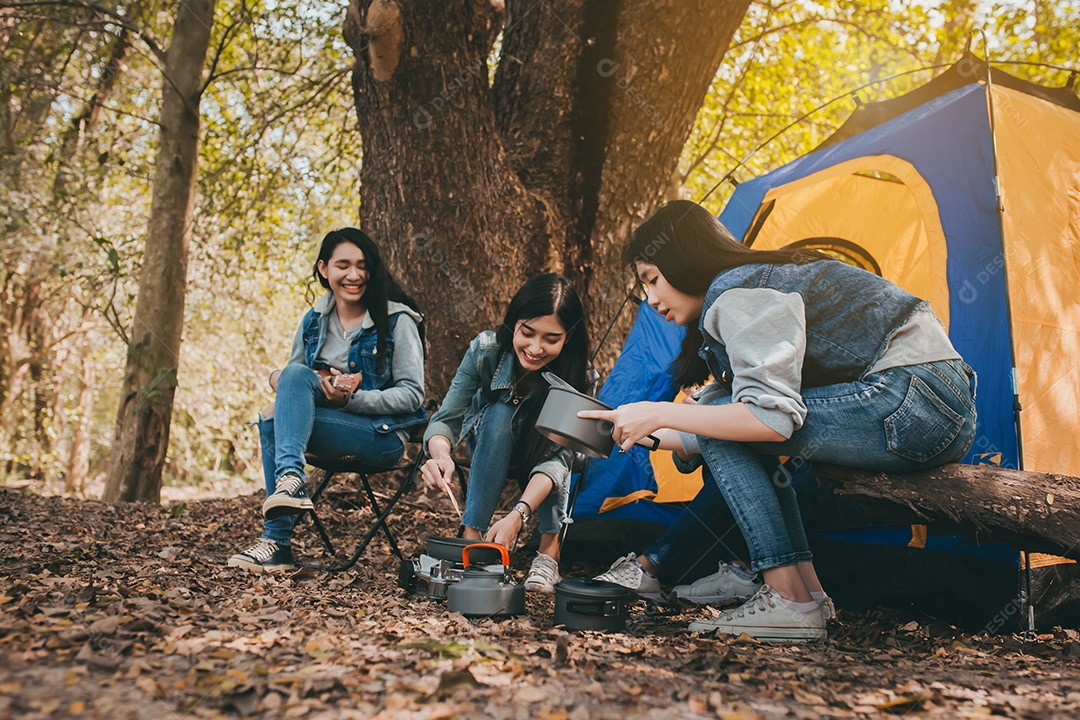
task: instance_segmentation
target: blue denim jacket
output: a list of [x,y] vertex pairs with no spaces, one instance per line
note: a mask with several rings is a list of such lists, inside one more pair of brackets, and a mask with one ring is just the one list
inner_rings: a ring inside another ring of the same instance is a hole
[[[425,449],[429,439],[438,434],[450,439],[452,444],[466,437],[473,431],[480,412],[490,401],[509,402],[513,396],[514,374],[514,358],[512,354],[501,352],[494,331],[484,331],[473,339],[456,372],[450,387],[439,409],[432,417],[424,437]],[[560,448],[557,452],[531,469],[529,477],[539,472],[547,475],[560,487],[565,487],[569,479],[574,454],[570,449]],[[511,430],[515,433],[535,430],[516,426]],[[487,388],[492,393],[484,393]]]
[[731,389],[732,365],[725,346],[707,333],[704,326],[706,315],[721,293],[736,288],[770,288],[783,293],[799,293],[803,299],[806,315],[806,345],[801,387],[810,388],[857,380],[865,374],[883,354],[894,331],[905,324],[914,311],[926,303],[879,276],[837,261],[820,261],[804,265],[784,264],[752,264],[727,269],[715,277],[704,299],[700,323],[704,340],[698,354],[707,362],[715,380]]
[[[384,390],[396,384],[392,372],[394,345],[394,330],[404,309],[394,313],[395,307],[390,307],[389,335],[386,339],[386,356],[380,370],[377,360],[377,333],[374,326],[366,327],[352,339],[348,355],[349,372],[362,372],[360,390]],[[301,321],[293,354],[293,361],[298,361],[314,369],[325,369],[325,364],[317,361],[326,339],[330,322],[330,313],[326,312],[322,302],[305,314]],[[374,416],[377,432],[388,433],[422,424],[427,418],[425,409],[421,406],[412,412],[400,414]]]

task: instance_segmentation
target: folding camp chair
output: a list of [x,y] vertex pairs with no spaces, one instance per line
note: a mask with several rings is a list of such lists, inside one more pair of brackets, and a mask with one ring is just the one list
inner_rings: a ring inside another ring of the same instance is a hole
[[[404,563],[405,559],[387,523],[387,519],[403,495],[414,483],[425,456],[423,452],[418,452],[415,460],[407,460],[404,456],[402,462],[392,468],[372,467],[350,456],[336,457],[317,457],[309,454],[305,456],[307,463],[323,471],[323,476],[310,496],[315,507],[299,516],[298,521],[309,515],[326,550],[332,557],[336,556],[336,551],[327,531],[317,513],[318,503],[324,492],[336,475],[344,473],[352,473],[357,475],[363,487],[374,517],[373,521],[349,559],[341,565],[326,565],[298,562],[298,565],[320,569],[330,572],[343,572],[353,567],[365,551],[377,532],[382,531],[389,543],[394,554]],[[398,472],[408,470],[392,495],[381,505],[372,488],[370,477],[379,474]]]

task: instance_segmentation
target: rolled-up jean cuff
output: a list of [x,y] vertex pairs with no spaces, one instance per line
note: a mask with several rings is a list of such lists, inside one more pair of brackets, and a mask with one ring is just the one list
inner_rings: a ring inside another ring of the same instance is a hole
[[781,556],[761,559],[753,561],[751,565],[751,571],[756,573],[775,568],[795,565],[804,562],[812,562],[812,553],[808,552],[797,552]]

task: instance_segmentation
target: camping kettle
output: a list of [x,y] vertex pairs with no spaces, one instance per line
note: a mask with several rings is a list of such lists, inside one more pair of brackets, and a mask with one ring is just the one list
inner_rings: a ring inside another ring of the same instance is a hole
[[[460,581],[451,585],[447,592],[448,610],[472,617],[486,617],[498,615],[525,615],[525,588],[515,583],[510,574],[510,559],[507,547],[494,543],[475,543],[462,548],[462,561],[465,568]],[[470,566],[469,554],[472,549],[488,548],[497,550],[501,553],[502,566],[491,565],[484,567]]]

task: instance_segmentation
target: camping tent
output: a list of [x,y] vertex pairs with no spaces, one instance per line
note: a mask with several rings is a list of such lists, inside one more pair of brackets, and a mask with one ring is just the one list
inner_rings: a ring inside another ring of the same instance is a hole
[[[1080,475],[1080,383],[1073,369],[1080,356],[1080,304],[1076,287],[1080,276],[1080,101],[1071,91],[1042,88],[994,70],[990,82],[994,127],[992,134],[983,62],[968,56],[926,86],[895,100],[864,106],[820,149],[764,176],[739,185],[720,217],[727,227],[755,249],[772,249],[796,244],[826,249],[880,274],[929,302],[945,324],[954,345],[978,373],[978,432],[967,461],[1017,468],[1022,455],[1025,469]],[[1014,420],[1013,367],[1022,410],[1019,433]],[[995,193],[995,146],[1001,194],[1001,213]]]
[[[930,302],[957,349],[979,374],[977,438],[965,462],[1018,467],[1022,458],[1025,469],[1080,475],[1080,381],[1072,370],[1080,355],[1080,304],[1076,287],[1080,276],[1080,101],[1071,90],[1044,88],[993,70],[988,81],[983,61],[967,56],[923,87],[892,100],[860,106],[844,126],[814,152],[757,179],[740,184],[721,215],[723,223],[749,246],[765,250],[794,245],[819,248],[881,275]],[[592,464],[573,516],[576,524],[599,518],[637,519],[667,525],[679,509],[657,501],[663,487],[679,487],[679,497],[700,487],[700,482],[679,485],[644,449]],[[677,352],[679,337],[672,328],[660,343],[655,314],[642,307],[626,347],[600,397],[610,404],[674,397],[676,391],[664,369]],[[925,527],[896,528],[886,541],[879,531],[818,535],[818,543],[839,543],[840,565],[852,565],[854,542],[886,552],[909,548],[932,548],[911,561],[925,568],[937,549],[955,559],[963,556],[949,545],[966,546],[970,541],[926,536]],[[977,551],[986,562],[1016,566],[1020,558],[1005,546],[984,547]],[[611,538],[611,531],[575,528],[569,537]],[[883,564],[876,558],[867,564],[900,575],[895,559]],[[1019,429],[1014,411],[1014,380],[1022,409]],[[995,581],[1003,588],[1012,582],[1004,569]],[[644,538],[649,534],[623,530],[623,538]]]

